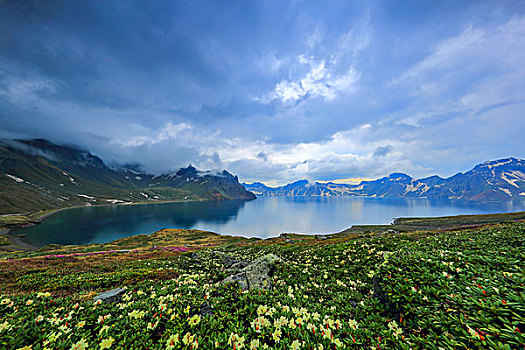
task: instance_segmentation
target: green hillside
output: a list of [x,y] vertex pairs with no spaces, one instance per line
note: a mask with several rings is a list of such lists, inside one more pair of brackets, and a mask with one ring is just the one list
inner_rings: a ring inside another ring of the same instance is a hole
[[252,199],[256,197],[241,186],[237,178],[225,171],[217,175],[200,172],[192,167],[180,170],[174,175],[155,176],[147,173],[134,173],[110,169],[97,157],[86,151],[66,146],[56,145],[45,140],[0,140],[0,214],[23,213],[82,205],[96,205],[137,202],[183,200]]
[[[151,236],[131,237],[105,245],[53,248],[20,256],[16,259],[0,261],[0,343],[4,349],[45,349],[105,348],[116,349],[407,349],[520,349],[524,347],[525,315],[525,225],[522,221],[488,227],[441,232],[389,233],[319,240],[305,237],[290,244],[279,238],[264,241],[222,236],[195,230],[163,230]],[[236,283],[219,283],[232,272],[232,262],[252,263],[270,252],[284,259],[274,264],[267,287],[242,290]],[[125,288],[121,301],[97,304],[91,300],[96,293],[117,287]]]

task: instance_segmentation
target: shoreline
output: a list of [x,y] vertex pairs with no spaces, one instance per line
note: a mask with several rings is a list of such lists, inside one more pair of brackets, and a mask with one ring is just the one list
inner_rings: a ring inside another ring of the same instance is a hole
[[[85,208],[92,207],[109,207],[114,206],[135,205],[158,204],[177,203],[190,202],[213,201],[215,200],[211,199],[194,199],[192,200],[171,200],[148,202],[134,202],[112,203],[103,204],[83,205],[78,205],[67,207],[59,208],[55,209],[43,210],[37,212],[29,213],[22,213],[4,214],[0,215],[0,217],[19,216],[26,217],[32,217],[39,222],[33,224],[29,224],[29,226],[35,225],[39,223],[49,217],[59,212],[71,209]],[[24,224],[20,225],[14,225],[8,228],[6,227],[0,227],[0,230],[6,229],[8,232],[12,229],[18,228],[24,225]],[[41,212],[47,212],[41,215],[37,215]]]
[[[67,207],[54,209],[44,210],[38,212],[28,213],[1,214],[0,217],[19,216],[33,218],[37,222],[29,223],[22,223],[17,225],[13,225],[9,227],[0,227],[0,235],[7,236],[7,240],[11,243],[10,245],[0,246],[0,252],[5,248],[11,250],[15,250],[19,249],[32,251],[40,249],[41,247],[29,244],[23,241],[23,237],[18,236],[11,233],[13,229],[23,228],[24,227],[37,225],[47,218],[59,212],[71,209],[94,207],[109,207],[116,206],[139,205],[161,204],[194,202],[217,201],[213,199],[192,199],[190,200],[181,199],[177,200],[148,201],[140,202],[134,202],[112,203],[88,205],[78,205]],[[247,199],[227,199],[230,200],[249,200]],[[37,215],[41,212],[45,212],[41,215]]]
[[[421,232],[444,231],[502,224],[513,222],[525,222],[525,211],[516,212],[485,214],[474,214],[434,217],[405,217],[395,218],[391,224],[387,225],[354,225],[342,231],[329,233],[313,233],[309,234],[293,232],[282,232],[279,236],[266,238],[248,237],[242,237],[248,240],[253,239],[271,240],[276,238],[280,238],[286,241],[292,241],[297,239],[312,238],[321,240],[342,238],[352,236],[371,235],[378,235],[387,234],[393,232]],[[47,246],[35,246],[23,241],[24,235],[16,235],[10,234],[10,228],[0,228],[0,235],[4,235],[11,244],[7,245],[0,245],[0,252],[26,251],[36,251]],[[152,236],[164,230],[178,230],[189,231],[193,230],[211,233],[223,237],[241,237],[197,229],[189,229],[165,228],[149,234],[139,234],[123,238],[128,238],[136,236]],[[146,203],[110,204],[113,205],[125,205],[158,204],[176,202],[182,201],[165,201],[163,202]],[[61,208],[45,214],[40,217],[46,218],[55,213],[64,210],[73,208]],[[73,246],[85,246],[90,244],[68,245],[62,247]],[[102,243],[104,244],[111,244],[112,242]],[[119,237],[116,241],[123,239]]]

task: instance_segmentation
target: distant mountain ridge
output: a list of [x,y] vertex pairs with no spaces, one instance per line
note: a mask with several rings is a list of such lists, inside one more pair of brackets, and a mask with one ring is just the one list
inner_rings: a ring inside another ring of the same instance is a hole
[[58,145],[42,139],[28,140],[12,140],[0,139],[0,214],[25,212],[79,205],[86,205],[169,200],[191,200],[256,199],[255,195],[244,188],[239,182],[237,177],[225,170],[219,173],[198,170],[191,165],[170,173],[159,175],[151,174],[143,170],[140,164],[119,165],[113,164],[109,167],[99,158],[88,151],[71,146]]
[[444,199],[457,199],[486,201],[525,200],[525,160],[514,158],[506,158],[487,162],[477,165],[470,171],[463,173],[458,173],[449,178],[442,178],[438,176],[433,176],[421,179],[414,179],[408,175],[401,173],[394,173],[382,178],[372,181],[363,181],[357,185],[315,182],[311,183],[305,180],[301,180],[284,186],[276,187],[269,187],[259,182],[244,185],[247,189],[260,196],[353,196],[376,197],[394,197]]

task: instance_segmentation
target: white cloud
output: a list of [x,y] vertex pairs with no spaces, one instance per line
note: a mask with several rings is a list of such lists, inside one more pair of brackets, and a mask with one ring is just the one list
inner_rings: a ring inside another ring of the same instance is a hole
[[315,64],[308,60],[303,56],[298,56],[301,63],[310,63],[311,67],[310,71],[302,78],[294,81],[290,80],[284,80],[275,85],[275,96],[283,102],[287,102],[289,100],[296,101],[306,96],[320,97],[326,100],[332,100],[340,94],[354,92],[357,88],[356,84],[360,77],[360,75],[352,65],[344,74],[336,75],[327,69],[325,60]]
[[[454,70],[454,76],[467,75],[480,72],[486,75],[490,75],[502,70],[523,66],[523,55],[525,48],[525,18],[515,18],[495,28],[486,27],[484,28],[469,26],[457,35],[441,41],[435,46],[433,51],[419,62],[407,70],[390,84],[397,84],[413,80],[417,81],[435,79],[438,72],[442,74],[448,70]],[[436,85],[429,82],[424,87],[431,93],[436,89]]]

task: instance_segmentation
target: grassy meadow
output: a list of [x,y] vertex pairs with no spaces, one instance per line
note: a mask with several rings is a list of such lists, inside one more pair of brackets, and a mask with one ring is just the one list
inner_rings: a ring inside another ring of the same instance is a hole
[[[0,263],[0,347],[7,349],[377,349],[523,349],[525,325],[525,222],[517,222],[470,228],[422,232],[346,234],[322,240],[299,236],[286,243],[284,238],[261,240],[222,236],[195,230],[163,230],[151,236],[130,237],[107,245],[70,247],[53,247],[33,252],[4,255]],[[229,273],[217,252],[250,262],[271,252],[284,259],[272,271],[270,287],[264,289],[241,290],[236,283],[220,283]],[[91,300],[97,293],[116,287],[126,288],[122,301],[115,303],[95,303]]]

